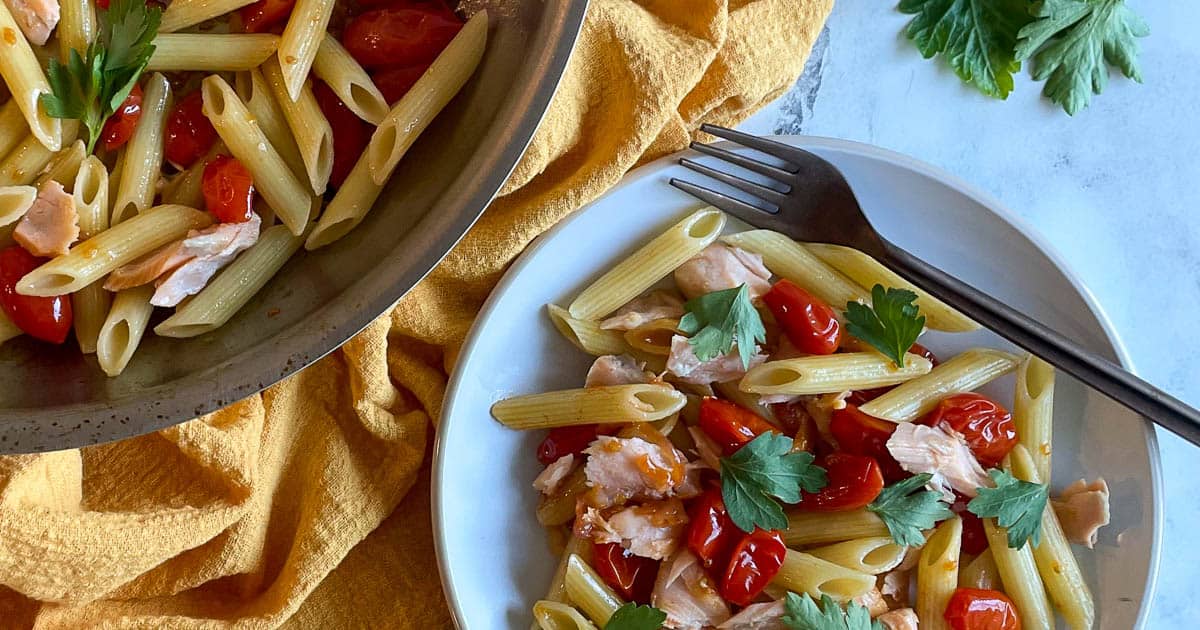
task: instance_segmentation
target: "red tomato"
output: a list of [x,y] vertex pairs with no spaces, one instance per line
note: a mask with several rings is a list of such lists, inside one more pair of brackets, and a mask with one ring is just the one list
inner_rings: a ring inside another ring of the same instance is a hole
[[105,122],[100,135],[100,139],[108,151],[112,151],[124,145],[132,135],[142,114],[143,89],[139,85],[135,84],[132,90],[113,115]]
[[611,587],[626,600],[633,601],[643,604],[649,604],[659,565],[658,561],[648,558],[632,555],[616,543],[593,543],[593,564],[598,575]]
[[430,64],[426,63],[413,66],[393,67],[375,71],[371,73],[371,78],[389,104],[393,104],[400,100],[424,73]]
[[832,412],[830,430],[842,451],[853,454],[869,456],[875,459],[879,465],[883,476],[889,482],[897,481],[908,476],[892,456],[886,445],[896,427],[895,423],[870,416],[862,412],[854,404],[848,404],[845,408]]
[[385,66],[413,66],[432,62],[462,27],[462,22],[455,16],[448,16],[442,11],[411,8],[385,8],[366,12],[353,19],[345,28],[342,39],[344,46],[362,66],[374,68]]
[[[893,389],[896,386],[888,386],[884,387],[855,391],[846,399],[848,403],[856,405],[861,405]],[[921,356],[929,360],[933,366],[937,366],[940,362],[934,353],[922,345],[915,343],[909,348],[908,352]]]
[[758,415],[731,402],[711,397],[706,397],[702,399],[699,411],[699,427],[721,447],[726,455],[734,453],[743,445],[749,442],[762,433],[778,430]]
[[295,0],[259,0],[240,9],[240,14],[243,24],[243,30],[248,33],[258,33],[268,31],[273,27],[284,22],[290,15],[295,4]]
[[599,425],[590,424],[586,425],[557,427],[550,430],[548,435],[539,445],[537,451],[537,460],[543,464],[547,465],[568,454],[578,455],[597,437]]
[[873,501],[883,489],[884,480],[878,463],[871,457],[841,452],[835,452],[819,460],[819,465],[826,469],[828,476],[828,485],[817,493],[804,492],[798,507],[805,511],[845,511],[864,507]]
[[10,321],[27,334],[41,340],[57,344],[63,343],[71,330],[73,320],[70,296],[38,297],[23,296],[16,293],[15,286],[20,279],[47,260],[34,256],[17,244],[0,251],[0,305]]
[[950,509],[962,519],[962,533],[961,548],[963,552],[977,556],[988,548],[988,543],[984,526],[981,518],[966,509],[970,499],[956,493],[956,499]]
[[943,616],[954,630],[1021,630],[1021,624],[1017,609],[1014,602],[1002,592],[992,590],[965,588],[957,588],[950,599]]
[[1010,413],[1000,404],[980,394],[972,393],[961,393],[943,399],[934,410],[921,419],[919,423],[931,426],[942,426],[963,435],[973,453],[984,468],[995,467],[1015,445],[1018,439],[1016,429]]
[[841,335],[840,325],[832,308],[791,281],[784,279],[776,283],[763,297],[763,302],[767,305],[789,339],[795,347],[806,354],[831,354],[837,350]]
[[254,183],[251,174],[237,159],[227,155],[220,155],[209,161],[205,166],[202,178],[202,190],[207,209],[220,223],[234,223],[248,221],[253,211]]
[[733,552],[719,590],[723,598],[739,606],[745,606],[751,603],[763,590],[779,571],[782,565],[787,549],[779,532],[775,530],[767,531],[756,528],[754,532],[745,535],[734,548]]
[[166,123],[165,156],[170,162],[181,169],[189,167],[210,150],[217,138],[217,134],[212,124],[202,112],[203,99],[200,90],[195,90],[179,101],[169,115]]
[[370,125],[356,116],[323,81],[314,81],[313,90],[319,106],[332,128],[333,134],[333,150],[334,154],[330,182],[335,187],[341,185],[366,147],[371,137],[372,129]]
[[725,508],[720,486],[709,488],[692,502],[689,508],[689,522],[687,538],[687,546],[700,560],[706,569],[726,566],[734,545],[742,532],[734,525]]

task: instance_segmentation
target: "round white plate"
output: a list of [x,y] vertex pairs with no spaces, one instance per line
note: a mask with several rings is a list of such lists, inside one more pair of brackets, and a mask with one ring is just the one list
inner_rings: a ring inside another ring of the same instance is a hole
[[[678,166],[674,155],[637,170],[601,199],[573,214],[533,244],[511,268],[484,307],[461,352],[447,395],[437,440],[433,486],[434,524],[443,583],[457,625],[466,630],[528,628],[532,603],[545,595],[556,561],[535,518],[536,492],[529,486],[541,467],[533,456],[542,432],[522,433],[505,429],[488,415],[493,402],[512,395],[580,386],[591,359],[558,335],[545,314],[546,303],[565,304],[598,275],[699,204],[667,183],[672,176],[696,180],[699,176]],[[929,262],[1014,305],[1112,359],[1129,363],[1118,339],[1088,291],[1052,252],[992,199],[946,173],[904,156],[848,141],[803,137],[782,137],[783,141],[817,152],[842,170],[874,225],[890,239]],[[1153,597],[1161,528],[1159,459],[1153,432],[1144,420],[1060,373],[1055,403],[1054,488],[1060,488],[1076,478],[1103,476],[1111,486],[1112,523],[1103,530],[1096,551],[1078,553],[1097,602],[1098,628],[1120,630],[1141,626]],[[922,341],[944,357],[972,345],[1007,346],[997,336],[982,332],[965,335],[930,335]],[[1012,377],[985,389],[1002,400],[1011,400]]]

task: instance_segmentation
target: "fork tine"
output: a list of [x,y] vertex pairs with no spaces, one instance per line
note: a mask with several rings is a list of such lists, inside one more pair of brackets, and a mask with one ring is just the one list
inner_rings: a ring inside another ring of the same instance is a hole
[[799,167],[813,157],[811,153],[804,150],[781,143],[712,124],[705,123],[701,125],[700,130],[715,136],[738,143],[789,162],[792,167]]
[[743,178],[711,168],[687,158],[680,158],[680,164],[685,167],[743,191],[777,206],[781,206],[787,197],[786,193],[781,192],[771,188]]
[[758,207],[727,195],[678,178],[670,178],[669,183],[673,186],[734,216],[750,223],[762,218],[763,214],[775,214],[772,210]]
[[720,159],[740,167],[767,177],[784,182],[796,174],[783,168],[776,167],[743,155],[711,145],[693,141],[689,145],[691,149]]

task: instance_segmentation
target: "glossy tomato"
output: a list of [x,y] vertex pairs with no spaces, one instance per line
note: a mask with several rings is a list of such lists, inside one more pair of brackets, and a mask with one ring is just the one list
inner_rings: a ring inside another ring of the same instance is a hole
[[546,466],[569,454],[579,455],[593,441],[597,438],[599,425],[594,424],[557,427],[550,430],[548,435],[539,445],[537,451],[537,460]]
[[975,555],[983,553],[988,547],[988,543],[984,526],[981,518],[968,510],[967,505],[971,499],[955,493],[955,501],[951,506],[951,510],[961,518],[962,524],[961,548],[964,553]]
[[982,466],[988,468],[996,466],[1015,445],[1018,439],[1016,429],[1010,413],[1000,404],[985,396],[975,393],[961,393],[946,398],[918,422],[931,426],[941,426],[961,434]]
[[202,191],[207,210],[221,223],[236,223],[250,220],[253,210],[254,184],[251,174],[237,159],[227,155],[219,155],[208,162],[205,166],[202,178]]
[[463,23],[455,16],[436,10],[396,7],[369,11],[354,18],[345,28],[342,38],[344,46],[359,63],[368,68],[375,68],[387,66],[414,66],[432,62],[458,32]]
[[734,525],[725,507],[719,485],[709,488],[693,501],[689,507],[689,521],[687,539],[688,548],[699,558],[703,566],[707,569],[726,567],[733,547],[737,543],[742,532]]
[[778,430],[758,415],[731,402],[711,397],[706,397],[702,399],[699,411],[699,426],[706,434],[722,447],[724,454],[728,455],[733,453],[762,433]]
[[779,532],[774,530],[768,531],[756,529],[752,533],[744,535],[734,548],[719,590],[722,597],[738,606],[745,606],[751,603],[763,590],[779,571],[782,565],[787,549]]
[[784,279],[776,283],[763,297],[763,302],[767,305],[789,339],[795,347],[806,354],[832,354],[837,350],[841,336],[841,328],[835,312],[831,307],[789,280]]
[[142,114],[143,89],[136,83],[130,93],[109,119],[105,122],[100,135],[100,139],[107,151],[112,151],[118,149],[126,143],[132,135]]
[[329,183],[336,187],[341,185],[368,144],[372,131],[371,126],[353,113],[324,82],[314,81],[313,91],[319,106],[331,126],[333,133],[333,164]]
[[864,507],[873,501],[883,489],[884,481],[879,465],[872,457],[842,452],[836,452],[818,460],[818,464],[826,470],[829,483],[817,493],[802,492],[802,499],[797,507],[806,511],[845,511]]
[[268,31],[274,27],[284,23],[290,15],[295,5],[295,0],[260,0],[241,8],[240,13],[244,31],[248,33],[259,33]]
[[845,408],[833,411],[829,428],[841,450],[853,454],[869,456],[875,459],[879,465],[884,479],[890,482],[898,481],[908,476],[892,456],[886,445],[896,427],[895,423],[870,416],[862,412],[854,404],[847,404]]
[[[895,386],[884,387],[855,391],[846,399],[848,403],[856,405],[861,405],[893,389]],[[908,350],[908,352],[928,359],[935,368],[940,362],[936,355],[927,348],[920,344],[914,343]]]
[[377,70],[371,73],[371,78],[389,104],[394,104],[402,98],[423,74],[428,68],[430,64],[426,63],[413,66],[399,66]]
[[818,456],[823,456],[833,450],[825,440],[813,418],[804,407],[803,402],[790,402],[788,403],[775,403],[770,406],[773,415],[776,420],[787,432],[793,434],[793,450],[800,450],[812,453]]
[[177,167],[183,169],[189,167],[210,150],[217,138],[217,133],[209,120],[202,112],[203,100],[200,90],[194,90],[177,103],[167,118],[164,153],[166,158]]
[[954,630],[1021,630],[1021,624],[1017,609],[1013,601],[1001,591],[966,588],[957,588],[951,598],[944,612],[944,617]]
[[34,256],[17,244],[0,251],[0,304],[9,320],[27,334],[35,338],[59,345],[65,341],[71,329],[73,318],[70,296],[38,297],[24,296],[17,293],[15,287],[20,279],[47,260]]
[[633,555],[615,543],[593,543],[593,561],[596,572],[604,581],[626,600],[649,605],[651,595],[659,566],[659,562],[652,559]]

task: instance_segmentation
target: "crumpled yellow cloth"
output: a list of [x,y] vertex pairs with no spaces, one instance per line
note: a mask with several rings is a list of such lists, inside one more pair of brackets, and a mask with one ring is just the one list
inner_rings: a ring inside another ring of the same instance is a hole
[[682,149],[701,121],[733,125],[792,85],[833,2],[826,0],[593,0],[577,49],[545,120],[520,165],[480,222],[436,270],[395,308],[335,353],[277,386],[212,415],[137,439],[58,453],[0,458],[0,628],[342,627],[427,629],[450,627],[434,559],[428,496],[429,441],[442,401],[448,371],[476,312],[507,266],[535,236],[612,186],[636,164]]

